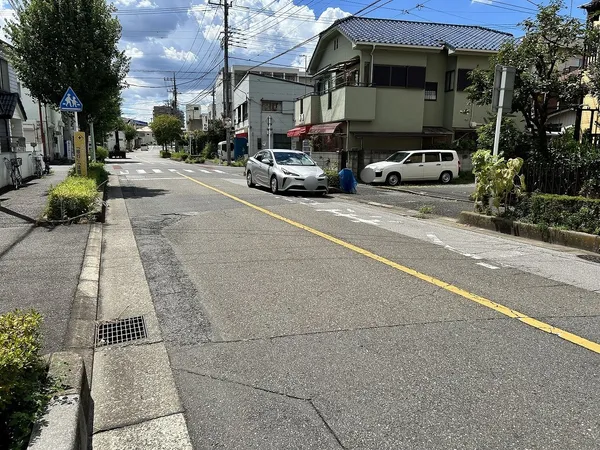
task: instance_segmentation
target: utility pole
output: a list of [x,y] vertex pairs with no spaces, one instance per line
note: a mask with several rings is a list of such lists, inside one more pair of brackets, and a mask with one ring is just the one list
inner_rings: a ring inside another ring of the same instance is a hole
[[212,92],[212,120],[215,120],[216,113],[215,94],[215,85],[213,85]]
[[268,127],[267,129],[268,133],[268,148],[271,149],[273,148],[272,138],[273,134],[272,131],[272,117],[270,114],[267,119],[267,123]]
[[[177,106],[177,94],[178,96],[176,81],[176,72],[173,72],[173,77],[171,78],[165,77],[164,80],[167,81],[171,81],[173,82],[173,86],[172,90],[173,94],[173,101],[170,107],[171,109],[171,115],[175,117],[179,118],[179,116]],[[175,145],[175,149],[177,152],[178,148],[178,142],[176,142]]]
[[231,92],[228,55],[229,49],[229,26],[228,22],[229,8],[229,0],[223,0],[224,6],[224,38],[223,42],[224,50],[224,96],[225,106],[224,108],[226,131],[227,165],[231,165],[230,129],[231,127],[230,96]]
[[43,153],[44,156],[49,156],[47,152],[44,129],[44,124],[41,105],[41,103],[38,99],[39,114],[40,122],[40,128],[42,145]]

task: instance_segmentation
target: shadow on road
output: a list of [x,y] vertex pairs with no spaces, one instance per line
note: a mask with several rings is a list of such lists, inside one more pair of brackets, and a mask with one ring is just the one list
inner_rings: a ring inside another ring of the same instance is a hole
[[[165,195],[170,191],[163,189],[157,189],[135,186],[122,186],[120,187],[124,199],[145,198],[150,198]],[[118,197],[118,187],[114,187],[108,186],[108,197],[113,198]]]

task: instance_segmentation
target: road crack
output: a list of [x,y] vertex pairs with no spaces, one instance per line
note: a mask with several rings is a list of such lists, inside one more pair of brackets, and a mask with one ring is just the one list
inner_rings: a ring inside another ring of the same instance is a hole
[[245,387],[254,390],[283,397],[292,400],[304,402],[310,406],[315,412],[327,430],[342,449],[346,449],[341,440],[326,419],[323,414],[315,404],[311,397],[302,397],[257,386],[247,383],[205,373],[202,373],[187,369],[173,367],[172,370],[186,373],[192,375],[198,376],[220,382],[232,384]]

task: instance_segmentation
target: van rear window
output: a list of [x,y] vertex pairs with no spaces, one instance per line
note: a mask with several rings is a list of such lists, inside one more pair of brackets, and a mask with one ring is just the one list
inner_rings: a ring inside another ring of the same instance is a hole
[[454,159],[454,154],[449,152],[443,152],[441,153],[442,161],[453,161]]

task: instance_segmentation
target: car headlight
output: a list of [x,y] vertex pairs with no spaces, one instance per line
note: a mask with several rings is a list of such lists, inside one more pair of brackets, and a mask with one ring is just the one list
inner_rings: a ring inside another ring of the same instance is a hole
[[284,168],[281,169],[284,174],[291,176],[299,176],[299,175]]
[[322,178],[326,177],[326,174],[324,172],[319,174],[318,173],[317,178]]

